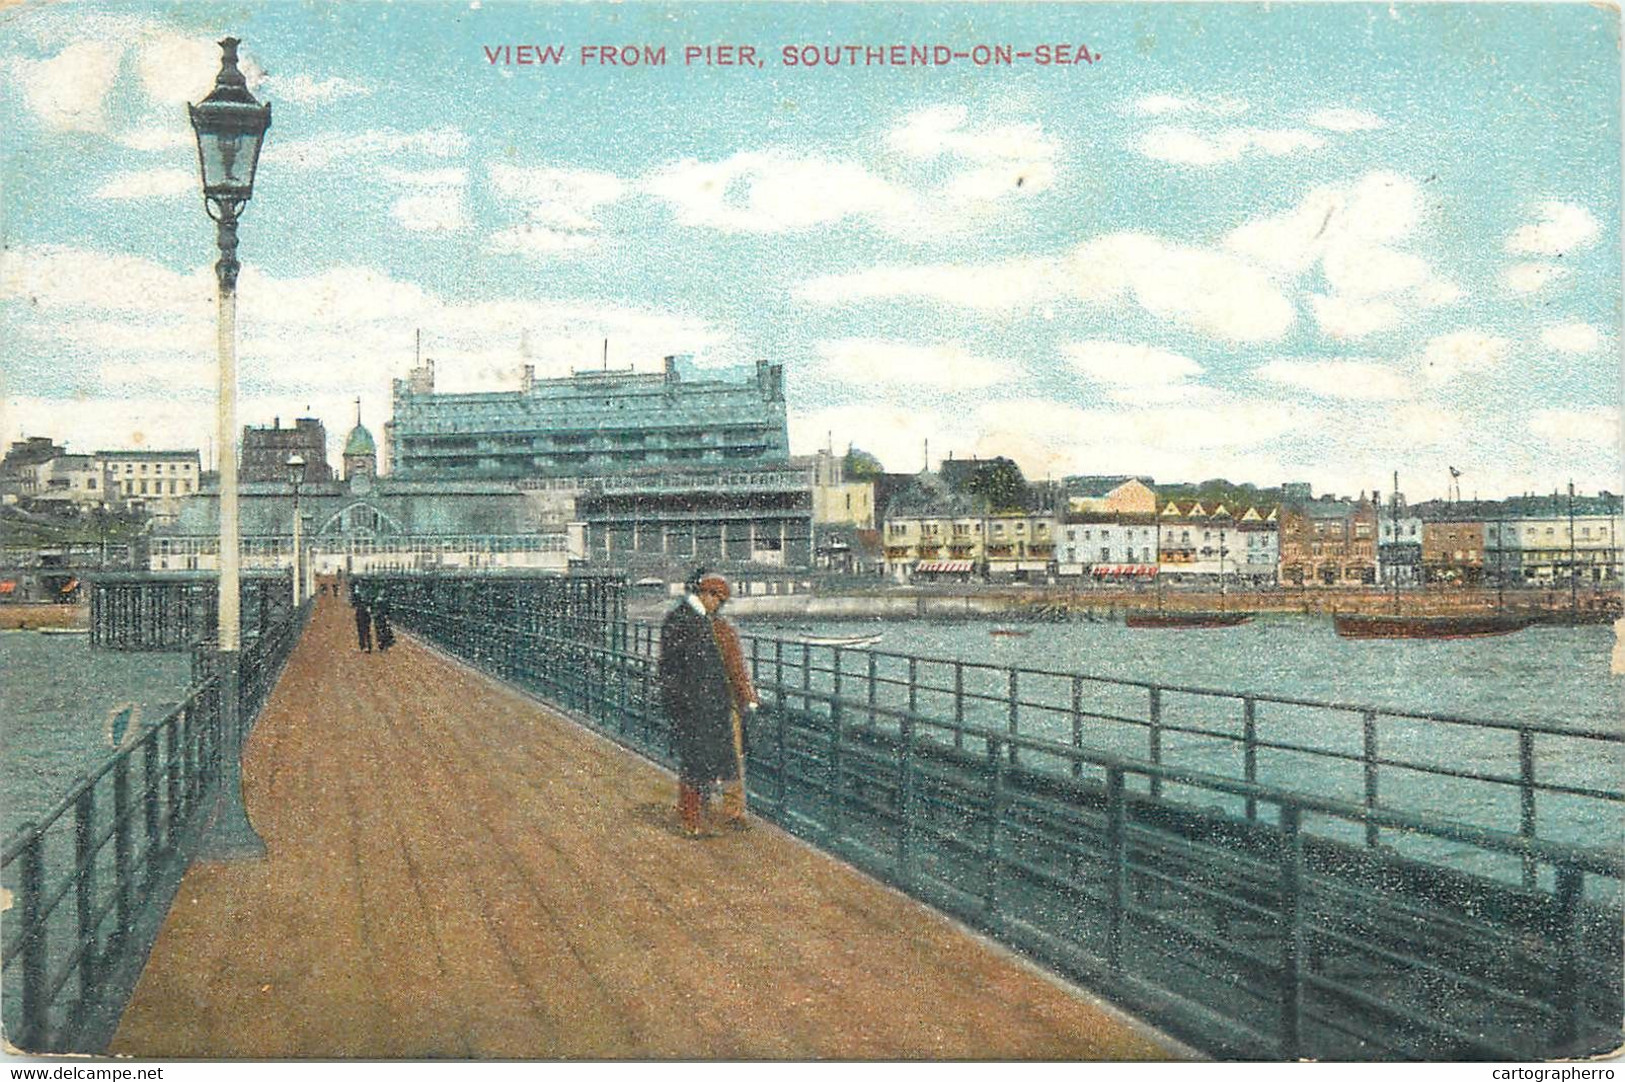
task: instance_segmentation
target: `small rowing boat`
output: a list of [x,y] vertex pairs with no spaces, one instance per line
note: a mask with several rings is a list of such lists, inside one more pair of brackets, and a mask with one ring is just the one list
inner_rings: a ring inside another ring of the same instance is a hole
[[878,643],[882,637],[881,633],[863,635],[839,636],[802,635],[796,640],[803,645],[848,648],[856,648],[872,646]]

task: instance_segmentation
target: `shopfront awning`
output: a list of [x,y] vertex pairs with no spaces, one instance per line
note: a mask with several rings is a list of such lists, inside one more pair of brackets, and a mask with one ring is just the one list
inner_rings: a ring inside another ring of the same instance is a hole
[[914,570],[918,573],[970,573],[973,565],[971,561],[935,561],[919,563]]
[[75,579],[70,579],[60,587],[60,594],[70,594],[80,586],[79,580]]
[[1153,577],[1157,575],[1159,570],[1158,565],[1102,565],[1093,565],[1090,573],[1095,577]]
[[0,581],[0,595],[7,595],[12,594],[15,590],[17,585],[16,581],[10,580]]

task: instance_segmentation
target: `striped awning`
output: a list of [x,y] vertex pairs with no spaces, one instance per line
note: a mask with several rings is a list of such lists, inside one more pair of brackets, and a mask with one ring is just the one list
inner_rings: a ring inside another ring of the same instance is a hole
[[971,572],[973,565],[971,561],[934,561],[919,563],[914,570],[918,573],[967,573]]
[[1152,577],[1157,575],[1159,570],[1158,565],[1105,565],[1093,565],[1090,573],[1095,577]]

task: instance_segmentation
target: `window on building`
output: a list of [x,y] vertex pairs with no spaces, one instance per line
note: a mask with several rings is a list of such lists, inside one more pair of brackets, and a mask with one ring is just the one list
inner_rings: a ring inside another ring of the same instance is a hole
[[1102,547],[1100,551],[1100,560],[1103,562],[1110,562],[1110,547]]
[[144,495],[148,493],[148,483],[144,478],[140,483],[139,492]]

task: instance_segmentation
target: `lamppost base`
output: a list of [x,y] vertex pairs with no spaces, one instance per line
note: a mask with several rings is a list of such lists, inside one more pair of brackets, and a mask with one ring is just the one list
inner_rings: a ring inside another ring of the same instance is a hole
[[[240,786],[228,786],[223,782],[221,789],[217,792],[216,803],[194,859],[206,861],[227,862],[256,861],[267,859],[267,848],[248,819],[241,795]],[[236,792],[227,792],[228,788],[235,788]]]
[[241,762],[244,744],[240,715],[240,654],[234,650],[222,650],[216,654],[220,697],[221,759],[214,806],[196,857],[202,860],[225,861],[262,860],[268,855],[265,845],[249,821],[243,798]]

